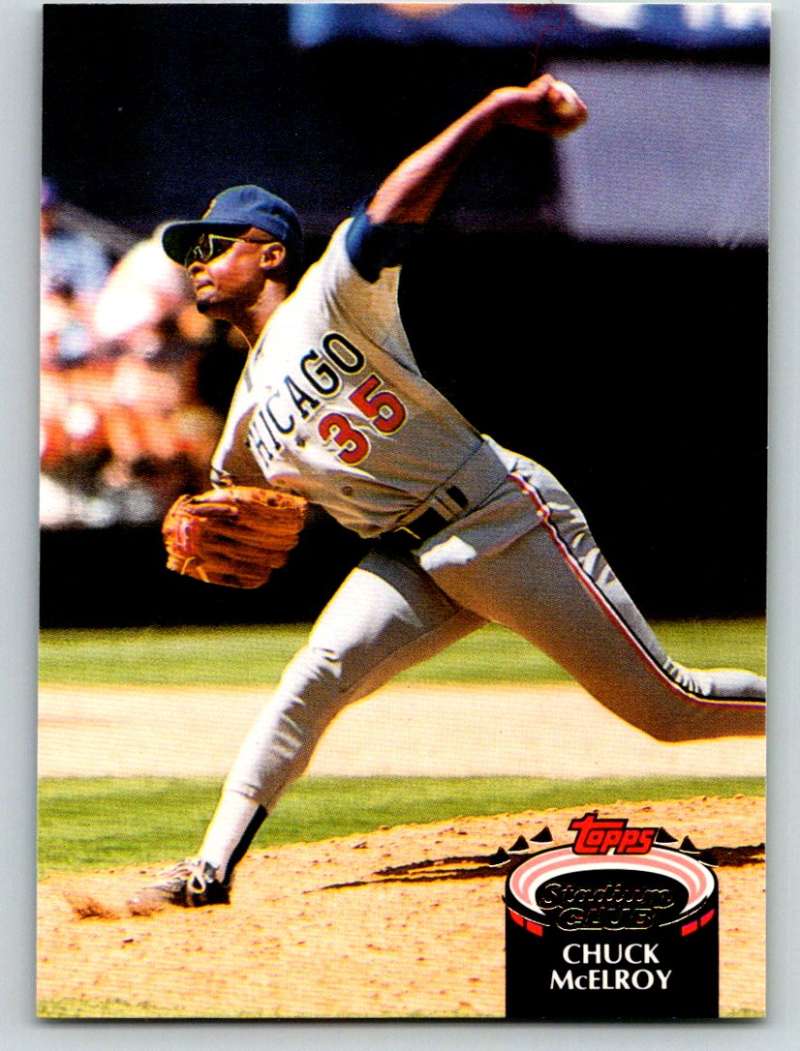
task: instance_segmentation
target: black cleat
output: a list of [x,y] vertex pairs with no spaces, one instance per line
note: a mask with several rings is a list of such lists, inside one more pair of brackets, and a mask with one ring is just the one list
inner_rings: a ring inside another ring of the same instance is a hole
[[170,904],[186,908],[199,907],[209,905],[230,904],[230,883],[219,880],[217,872],[207,861],[186,859],[163,873],[159,882],[145,888],[130,899],[129,905],[134,911],[138,907],[157,907],[162,904]]

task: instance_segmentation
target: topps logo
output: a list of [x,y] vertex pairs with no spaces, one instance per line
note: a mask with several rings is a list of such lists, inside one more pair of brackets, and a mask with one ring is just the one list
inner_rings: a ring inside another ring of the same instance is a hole
[[615,854],[630,854],[639,855],[648,853],[653,845],[659,828],[628,828],[628,819],[599,818],[596,812],[587,813],[581,818],[573,818],[568,828],[578,833],[572,848],[573,852],[579,854],[607,854],[613,850]]

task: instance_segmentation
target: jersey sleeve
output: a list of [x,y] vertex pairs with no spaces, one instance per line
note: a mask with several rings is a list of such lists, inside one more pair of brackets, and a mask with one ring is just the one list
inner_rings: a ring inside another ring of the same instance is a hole
[[362,204],[355,213],[346,234],[345,243],[347,253],[353,265],[362,278],[371,283],[378,281],[382,270],[402,265],[408,250],[420,236],[424,228],[421,224],[373,223],[367,214],[366,204]]
[[416,240],[422,228],[416,225],[378,224],[370,222],[363,205],[335,231],[327,248],[319,263],[315,282],[331,313],[340,316],[406,366],[418,371],[400,316],[398,293],[402,263],[410,245]]

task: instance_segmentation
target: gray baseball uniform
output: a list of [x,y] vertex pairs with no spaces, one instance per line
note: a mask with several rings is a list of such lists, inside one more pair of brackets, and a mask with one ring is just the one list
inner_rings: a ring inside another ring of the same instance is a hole
[[362,210],[336,230],[325,253],[271,317],[248,358],[213,465],[215,483],[268,484],[301,493],[376,546],[347,578],[317,621],[307,644],[288,666],[277,689],[245,741],[226,786],[270,809],[284,788],[304,770],[324,729],[343,707],[490,620],[510,628],[549,654],[595,697],[628,722],[663,740],[680,740],[757,732],[765,698],[765,680],[745,671],[692,672],[670,660],[602,556],[572,498],[546,469],[483,436],[422,376],[402,324],[397,297],[402,255],[403,228],[375,226]]

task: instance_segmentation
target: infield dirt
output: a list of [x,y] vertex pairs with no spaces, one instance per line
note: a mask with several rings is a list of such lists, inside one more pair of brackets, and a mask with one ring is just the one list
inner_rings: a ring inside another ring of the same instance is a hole
[[[764,738],[733,738],[673,745],[657,742],[618,718],[574,684],[554,683],[540,686],[488,685],[392,685],[345,709],[326,732],[312,760],[308,773],[344,776],[473,776],[508,775],[560,778],[663,776],[676,777],[763,776],[766,767]],[[158,776],[224,777],[250,725],[269,696],[269,689],[48,686],[41,687],[39,707],[39,775],[45,777]]]
[[[155,870],[134,868],[77,876],[51,876],[40,885],[38,996],[42,1003],[67,1000],[83,1015],[137,1014],[143,1017],[501,1017],[504,1010],[503,878],[436,878],[422,882],[411,873],[388,880],[376,873],[385,868],[455,856],[488,854],[548,825],[557,841],[565,841],[572,809],[480,818],[468,817],[427,825],[407,826],[312,844],[300,843],[256,852],[241,864],[232,905],[185,911],[170,907],[146,916],[129,916],[124,903],[132,891],[150,879]],[[764,865],[719,868],[721,932],[721,1013],[764,1011]],[[749,797],[603,805],[603,813],[628,816],[632,824],[661,825],[702,845],[751,846],[763,841],[763,799]],[[95,902],[94,915],[81,919],[68,902]],[[343,882],[357,885],[330,890]]]
[[[39,888],[38,995],[45,1011],[66,1000],[74,1014],[206,1017],[501,1017],[504,1010],[504,919],[502,870],[496,877],[444,878],[435,871],[390,881],[375,874],[383,868],[464,855],[487,855],[549,825],[556,841],[566,841],[574,808],[388,828],[366,835],[254,851],[239,867],[232,906],[187,911],[171,908],[145,916],[131,916],[125,904],[134,891],[152,880],[155,868],[50,876]],[[658,744],[619,721],[575,686],[555,685],[537,688],[391,687],[342,713],[323,740],[310,769],[315,773],[467,775],[512,773],[540,777],[638,776],[760,776],[764,770],[764,739],[736,739],[680,745]],[[265,694],[256,691],[46,687],[40,701],[40,772],[41,776],[223,775]],[[764,865],[757,863],[719,869],[721,928],[721,1012],[759,1012],[764,1010]],[[603,813],[627,816],[632,824],[659,825],[704,847],[756,845],[764,840],[763,798],[702,798],[665,802],[625,802],[602,806]]]

